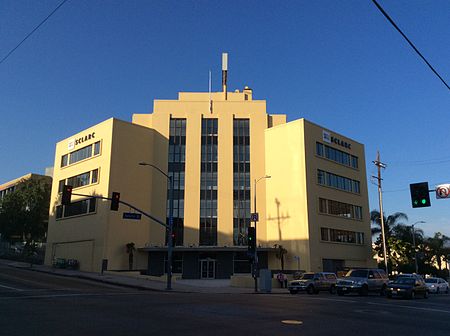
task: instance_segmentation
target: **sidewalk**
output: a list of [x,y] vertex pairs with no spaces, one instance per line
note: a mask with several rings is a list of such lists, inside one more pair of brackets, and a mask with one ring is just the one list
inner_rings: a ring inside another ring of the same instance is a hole
[[[144,290],[162,291],[166,291],[166,282],[137,277],[125,273],[108,271],[103,274],[64,269],[59,269],[44,265],[33,265],[32,267],[27,263],[0,259],[0,264],[18,268],[61,276],[71,277],[100,282],[120,286]],[[230,280],[221,280],[217,279],[211,280],[197,280],[177,279],[173,278],[172,285],[172,292],[193,293],[239,294],[255,294],[253,288],[233,287],[230,286]],[[279,288],[272,288],[271,294],[288,294],[287,289]],[[268,294],[270,293],[260,292],[262,294]]]

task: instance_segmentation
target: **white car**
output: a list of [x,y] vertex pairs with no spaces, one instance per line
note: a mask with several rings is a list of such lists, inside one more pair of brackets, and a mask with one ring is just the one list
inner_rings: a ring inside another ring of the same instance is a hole
[[425,282],[427,286],[430,293],[444,293],[448,294],[449,292],[449,284],[444,279],[440,278],[431,277],[425,279]]

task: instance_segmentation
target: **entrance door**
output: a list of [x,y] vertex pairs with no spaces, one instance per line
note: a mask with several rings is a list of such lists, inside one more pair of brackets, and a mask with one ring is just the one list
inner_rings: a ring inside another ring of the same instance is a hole
[[214,279],[215,277],[215,266],[216,260],[208,258],[200,260],[200,267],[201,273],[200,275],[201,279]]

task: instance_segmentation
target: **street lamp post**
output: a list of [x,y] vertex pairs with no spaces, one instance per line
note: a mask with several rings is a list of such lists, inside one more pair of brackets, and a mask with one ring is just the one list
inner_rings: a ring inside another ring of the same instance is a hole
[[417,253],[416,249],[415,232],[415,225],[421,223],[425,223],[425,221],[419,221],[412,224],[412,233],[413,243],[414,255],[415,269],[415,273],[418,274],[418,270]]
[[139,165],[145,166],[149,166],[155,169],[165,176],[168,180],[169,188],[169,221],[168,226],[166,229],[168,235],[168,239],[167,243],[168,247],[167,264],[167,285],[166,290],[172,290],[172,266],[173,244],[173,236],[172,238],[173,232],[173,181],[172,176],[170,176],[165,173],[159,168],[155,165],[144,162],[140,162]]
[[[255,250],[253,262],[254,287],[256,293],[258,291],[257,278],[257,269],[258,265],[257,250],[257,231],[256,229],[257,225],[257,221],[256,214],[254,218],[255,236]],[[256,187],[258,182],[263,179],[271,178],[271,176],[267,175],[264,176],[254,180],[254,211],[255,215],[257,212],[257,208],[256,203],[257,205],[256,198]]]

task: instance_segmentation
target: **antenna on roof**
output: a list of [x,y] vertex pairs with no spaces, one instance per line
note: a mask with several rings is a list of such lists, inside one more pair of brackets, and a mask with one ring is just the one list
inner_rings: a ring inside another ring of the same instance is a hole
[[211,89],[212,83],[212,79],[211,70],[209,70],[209,109],[211,114],[213,111],[212,106]]
[[222,53],[222,83],[223,91],[225,95],[225,100],[227,100],[227,80],[228,62],[228,53]]

